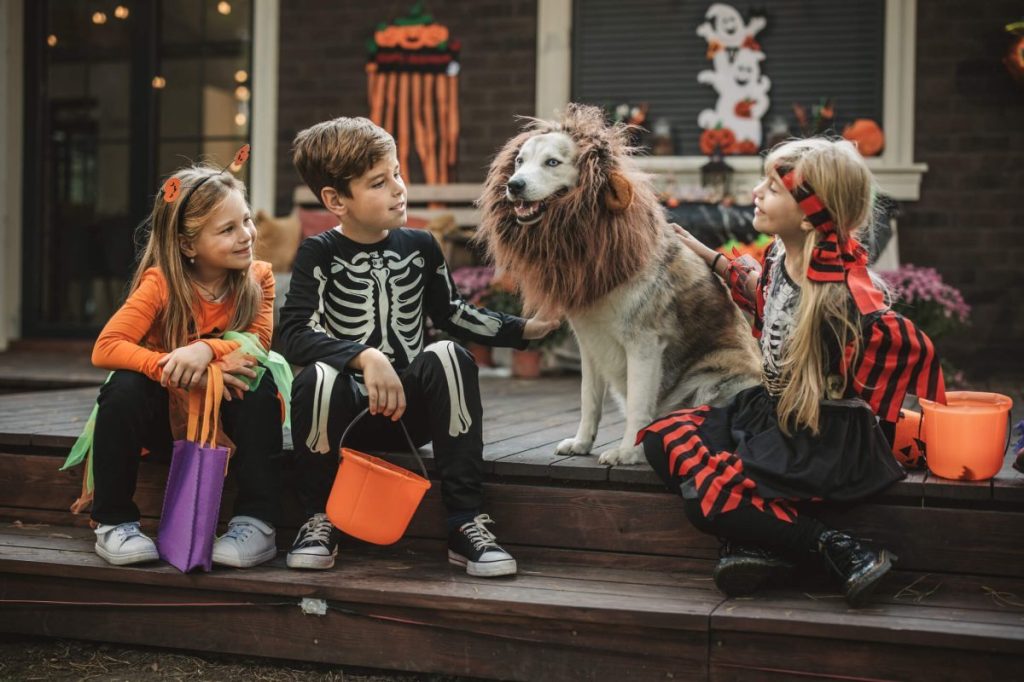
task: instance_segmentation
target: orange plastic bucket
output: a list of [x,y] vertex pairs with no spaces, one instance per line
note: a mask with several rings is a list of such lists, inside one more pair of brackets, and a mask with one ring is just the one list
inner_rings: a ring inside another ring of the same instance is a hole
[[1013,401],[1007,396],[994,393],[955,391],[946,393],[947,404],[943,405],[926,399],[920,399],[923,415],[923,429],[928,469],[934,474],[944,478],[962,480],[987,480],[1001,470],[1008,440],[1009,416]]
[[[392,544],[401,538],[430,485],[424,465],[403,424],[399,422],[412,452],[423,472],[421,476],[377,457],[345,447],[340,448],[341,462],[327,504],[326,513],[333,525],[349,535],[371,543],[383,545]],[[356,417],[342,436],[342,446],[349,429],[369,411],[365,410]]]

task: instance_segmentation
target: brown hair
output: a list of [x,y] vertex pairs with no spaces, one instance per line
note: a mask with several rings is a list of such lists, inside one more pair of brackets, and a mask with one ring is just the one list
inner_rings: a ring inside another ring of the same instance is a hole
[[[152,267],[159,268],[167,283],[168,301],[159,321],[162,327],[162,342],[166,350],[172,350],[198,339],[194,312],[197,301],[191,282],[191,266],[181,249],[179,236],[193,242],[207,223],[208,217],[225,199],[231,191],[238,191],[245,199],[245,185],[231,174],[218,167],[197,165],[179,170],[173,176],[181,181],[181,191],[173,202],[165,202],[163,192],[158,193],[148,222],[150,227],[143,253],[129,289],[134,292],[138,287],[146,270]],[[228,272],[228,300],[234,300],[234,309],[227,331],[239,331],[249,328],[259,309],[263,296],[260,286],[251,276],[249,268]],[[187,201],[184,214],[180,216],[183,201]]]
[[[782,430],[787,433],[791,427],[805,427],[815,434],[819,431],[820,400],[828,395],[826,347],[834,345],[841,353],[850,343],[859,346],[862,332],[845,282],[816,282],[805,277],[800,278],[801,296],[794,329],[785,349],[782,367],[783,388],[777,408]],[[855,239],[869,225],[874,211],[875,181],[863,158],[849,141],[817,137],[786,142],[774,148],[765,160],[766,172],[775,172],[780,167],[792,168],[798,183],[807,183],[831,214],[839,240]],[[812,252],[820,237],[816,230],[807,231],[803,249],[803,264],[809,264]],[[845,393],[847,377],[842,376],[843,385],[834,388],[835,392]]]
[[365,117],[340,117],[319,123],[299,132],[294,139],[293,163],[302,178],[319,201],[323,187],[332,187],[345,196],[351,197],[350,181],[364,174],[383,158],[396,150],[395,141],[389,133]]
[[[525,313],[573,313],[584,309],[632,277],[648,264],[665,219],[654,193],[642,175],[632,165],[628,126],[607,124],[602,111],[598,107],[570,104],[559,124],[530,119],[526,131],[508,141],[492,162],[480,203],[483,215],[477,238],[486,244],[498,267],[506,271],[522,292]],[[546,199],[547,207],[539,223],[524,228],[516,222],[512,203],[505,197],[506,184],[515,171],[515,160],[523,144],[532,136],[559,131],[569,135],[578,147],[574,163],[579,171],[578,184],[564,195]]]

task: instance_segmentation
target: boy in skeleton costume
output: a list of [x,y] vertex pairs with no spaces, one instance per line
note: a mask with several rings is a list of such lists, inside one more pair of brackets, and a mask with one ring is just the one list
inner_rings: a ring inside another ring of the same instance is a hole
[[[491,518],[480,513],[482,484],[482,415],[476,367],[469,352],[448,340],[424,346],[425,314],[438,327],[458,337],[494,346],[524,347],[527,340],[543,337],[559,323],[509,316],[473,306],[462,300],[452,281],[439,246],[429,232],[406,229],[405,188],[398,166],[394,141],[388,133],[364,118],[337,118],[300,132],[295,141],[295,165],[307,184],[341,225],[304,241],[299,250],[280,324],[286,355],[292,363],[306,366],[293,384],[292,415],[293,442],[298,456],[300,496],[308,517],[286,559],[289,567],[323,569],[334,566],[339,534],[323,513],[337,467],[337,452],[343,431],[353,424],[344,444],[358,449],[405,449],[404,435],[396,422],[401,418],[417,447],[432,441],[449,525],[448,559],[474,575],[491,576],[515,574],[516,563],[487,528]],[[366,408],[371,415],[352,422]]]

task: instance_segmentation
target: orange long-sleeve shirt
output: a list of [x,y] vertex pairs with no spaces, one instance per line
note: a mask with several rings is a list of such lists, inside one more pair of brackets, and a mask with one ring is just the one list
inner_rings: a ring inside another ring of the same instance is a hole
[[[163,348],[160,325],[157,321],[168,300],[167,282],[159,268],[153,267],[145,272],[138,287],[105,325],[94,346],[92,361],[95,366],[106,369],[137,371],[156,381],[160,379],[163,369],[156,364],[170,349]],[[196,318],[199,334],[214,352],[214,360],[218,359],[238,348],[238,343],[217,338],[226,331],[232,315],[234,301],[230,299],[219,303],[211,303],[197,295],[199,302]],[[256,334],[264,348],[269,350],[273,331],[274,280],[270,264],[262,261],[254,261],[251,267],[251,274],[261,286],[263,298],[260,308],[252,323],[245,331]]]

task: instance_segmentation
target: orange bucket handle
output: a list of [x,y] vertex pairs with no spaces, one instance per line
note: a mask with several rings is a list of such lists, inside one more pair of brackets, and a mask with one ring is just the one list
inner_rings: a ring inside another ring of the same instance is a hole
[[[403,422],[399,420],[399,424],[412,453],[419,465],[424,479],[429,479],[424,463],[418,452],[418,450],[414,444]],[[354,425],[369,413],[369,407],[365,408],[352,420],[343,433],[339,443],[339,463],[343,458],[342,451],[344,442],[347,435]]]

